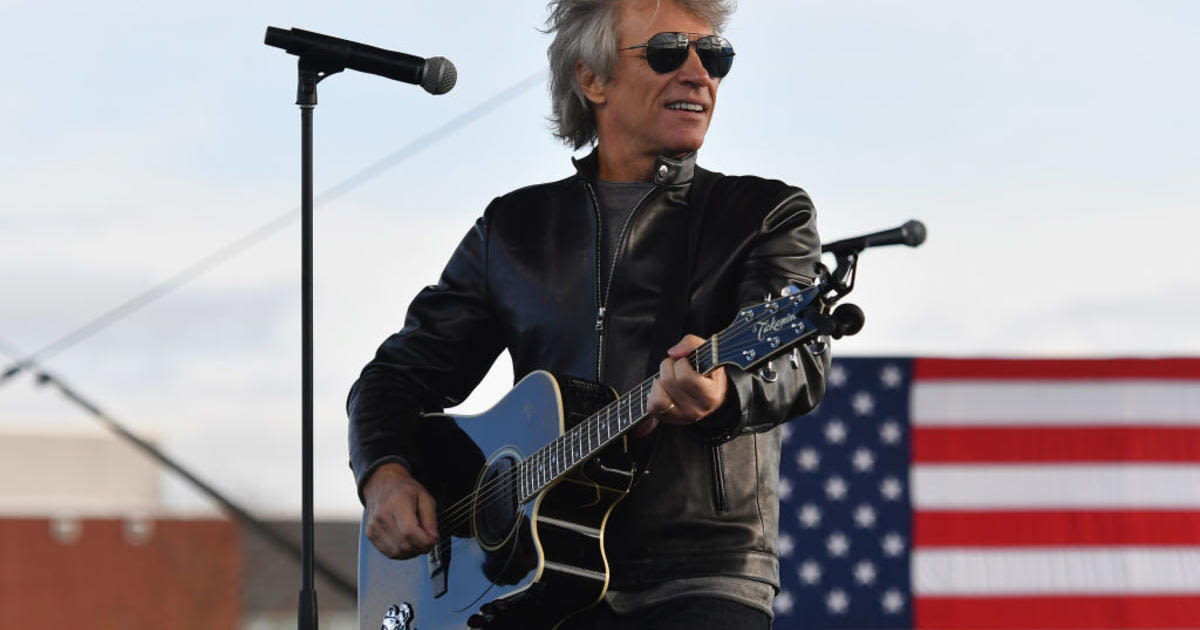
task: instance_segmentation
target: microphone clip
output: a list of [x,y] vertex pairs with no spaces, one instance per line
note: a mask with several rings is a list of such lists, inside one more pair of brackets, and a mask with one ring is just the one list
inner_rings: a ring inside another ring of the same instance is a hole
[[318,104],[316,86],[321,80],[345,70],[345,65],[324,57],[311,58],[306,56],[300,56],[298,60],[298,80],[296,105],[303,107],[312,107]]

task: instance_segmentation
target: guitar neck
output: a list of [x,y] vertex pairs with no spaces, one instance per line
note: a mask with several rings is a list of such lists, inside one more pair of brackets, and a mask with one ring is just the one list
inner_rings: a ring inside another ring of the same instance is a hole
[[[648,378],[519,463],[520,501],[524,502],[532,498],[561,476],[578,464],[594,456],[637,424],[651,415],[648,409],[648,399],[657,375]],[[713,336],[687,356],[693,368],[706,375],[717,367],[717,336]]]
[[[707,374],[723,362],[747,370],[818,332],[816,327],[805,315],[806,309],[817,309],[815,301],[824,288],[818,284],[807,288],[788,291],[782,297],[742,309],[730,325],[707,340],[687,356],[691,364],[700,373]],[[518,468],[520,500],[523,504],[581,462],[592,457],[635,425],[648,417],[648,398],[656,377],[652,376],[519,463]]]

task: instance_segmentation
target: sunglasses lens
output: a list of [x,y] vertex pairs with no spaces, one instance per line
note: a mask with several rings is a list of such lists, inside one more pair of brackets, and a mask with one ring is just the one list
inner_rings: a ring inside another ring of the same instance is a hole
[[655,35],[647,43],[646,52],[648,65],[657,73],[665,73],[673,71],[685,62],[688,54],[689,42],[685,34],[664,32]]
[[681,66],[687,58],[688,52],[688,48],[668,47],[657,47],[652,45],[647,48],[647,62],[654,71],[661,74],[671,72]]
[[697,40],[696,47],[703,66],[713,78],[722,78],[728,74],[732,65],[734,54],[732,46],[728,41],[721,37],[715,36],[707,36]]

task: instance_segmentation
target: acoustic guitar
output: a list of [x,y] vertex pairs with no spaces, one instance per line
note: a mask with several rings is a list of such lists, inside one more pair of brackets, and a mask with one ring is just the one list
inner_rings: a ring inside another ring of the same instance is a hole
[[[604,547],[605,521],[635,480],[636,468],[627,448],[626,432],[648,416],[647,401],[655,377],[647,379],[622,396],[599,384],[536,371],[526,376],[489,411],[475,416],[427,415],[420,421],[421,443],[433,449],[422,458],[443,464],[435,476],[444,482],[431,490],[438,500],[437,522],[443,537],[429,554],[401,562],[384,557],[361,533],[359,547],[359,630],[456,630],[483,624],[493,628],[554,629],[570,616],[599,602],[609,585]],[[688,358],[701,374],[723,365],[751,370],[790,350],[820,334],[853,334],[862,324],[861,310],[849,304],[832,311],[838,291],[826,296],[827,279],[802,291],[790,286],[783,296],[741,310],[732,324],[703,343]]]

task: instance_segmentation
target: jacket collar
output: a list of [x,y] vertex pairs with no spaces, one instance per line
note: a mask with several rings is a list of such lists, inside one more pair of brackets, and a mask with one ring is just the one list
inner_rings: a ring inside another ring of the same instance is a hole
[[[696,152],[692,152],[678,159],[660,156],[655,159],[652,182],[657,185],[664,185],[685,184],[690,182],[694,176],[696,157]],[[592,182],[596,181],[598,168],[598,155],[594,148],[587,156],[578,159],[572,158],[572,162],[580,176]]]

